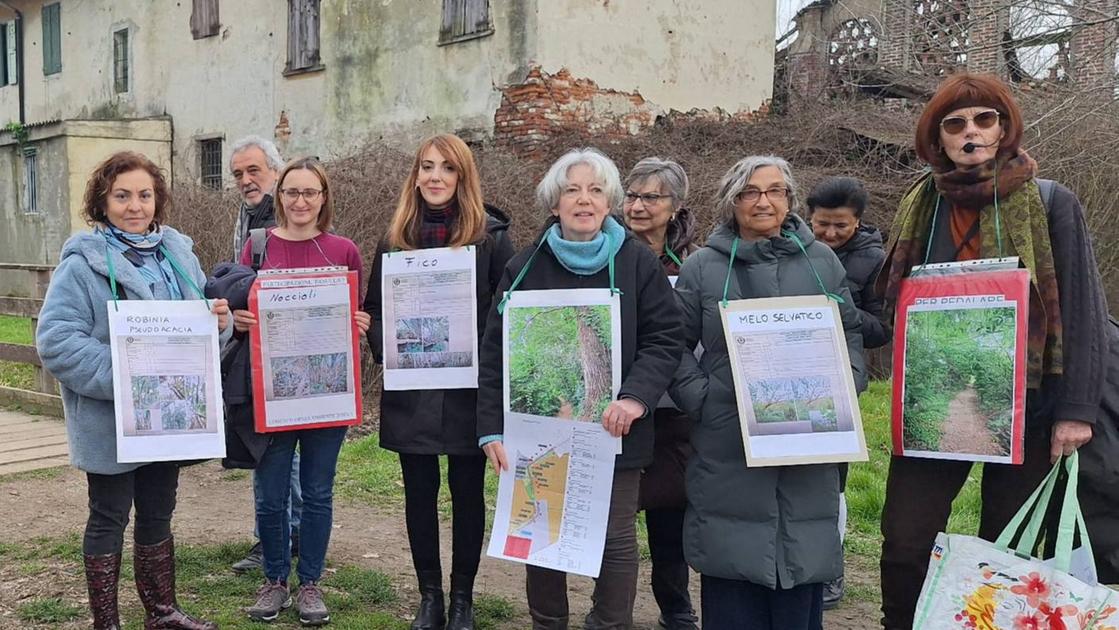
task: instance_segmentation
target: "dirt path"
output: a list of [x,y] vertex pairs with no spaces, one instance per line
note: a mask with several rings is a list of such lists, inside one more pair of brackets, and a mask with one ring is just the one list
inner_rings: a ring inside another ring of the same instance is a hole
[[1005,454],[986,425],[986,416],[980,411],[977,391],[973,387],[969,386],[957,394],[949,404],[947,418],[943,426],[940,450],[945,452],[1000,456]]
[[[180,482],[178,506],[173,524],[177,541],[187,544],[212,544],[250,540],[252,507],[250,479],[243,475],[231,475],[214,463],[184,469]],[[336,507],[328,563],[354,564],[388,574],[399,588],[401,601],[399,613],[404,618],[417,600],[402,510],[378,508],[341,501]],[[69,467],[53,479],[24,479],[0,483],[0,543],[20,543],[42,537],[57,538],[82,532],[86,515],[86,485],[83,473]],[[78,605],[85,606],[84,582],[77,571],[50,569],[53,575],[0,580],[0,628],[9,628],[19,603],[31,597],[59,596]],[[502,596],[516,604],[519,613],[502,630],[522,629],[531,626],[524,603],[524,569],[519,565],[483,556],[477,587],[478,591]],[[846,602],[840,609],[827,613],[824,626],[830,630],[849,630],[876,627],[877,607],[865,602]],[[643,560],[635,609],[635,629],[648,630],[655,628],[658,610],[649,590],[649,563]],[[572,621],[581,618],[589,607],[593,581],[575,575],[570,581]],[[450,531],[445,525],[441,537],[442,557],[450,559]],[[856,576],[848,573],[849,584],[855,578],[876,585],[876,576]],[[693,574],[692,589],[695,602],[699,602],[699,578]],[[85,627],[79,623],[53,626],[67,629]],[[122,600],[135,598],[127,589],[122,589]]]

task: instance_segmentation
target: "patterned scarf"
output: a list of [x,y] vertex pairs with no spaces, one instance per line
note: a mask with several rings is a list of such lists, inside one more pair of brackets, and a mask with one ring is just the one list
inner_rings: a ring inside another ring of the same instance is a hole
[[419,228],[419,248],[440,248],[445,246],[450,236],[450,226],[457,214],[457,206],[453,200],[451,204],[441,209],[432,209],[425,203],[421,207],[422,218]]
[[111,247],[119,252],[133,265],[148,284],[164,284],[173,300],[183,300],[182,292],[177,281],[174,269],[170,261],[160,250],[163,233],[154,230],[145,234],[136,234],[125,232],[108,223],[102,233]]
[[[914,266],[924,263],[939,198],[943,196],[948,203],[940,203],[940,212],[951,211],[950,206],[980,210],[980,257],[1017,256],[1031,273],[1028,326],[1027,379],[1029,388],[1039,388],[1043,374],[1061,374],[1063,370],[1062,325],[1058,290],[1046,209],[1035,180],[1037,165],[1023,150],[1015,155],[998,157],[984,164],[925,175],[903,196],[893,225],[886,263],[878,282],[884,279],[888,318],[892,318],[901,282]],[[997,226],[993,203],[996,178],[999,198]],[[1001,232],[1002,250],[998,247]]]

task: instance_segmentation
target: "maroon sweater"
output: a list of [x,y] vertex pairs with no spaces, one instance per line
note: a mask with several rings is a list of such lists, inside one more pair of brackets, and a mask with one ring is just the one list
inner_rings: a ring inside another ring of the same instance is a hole
[[[301,241],[293,241],[282,238],[269,229],[263,261],[260,268],[264,270],[273,269],[292,269],[329,266],[343,266],[358,273],[358,286],[363,288],[362,277],[362,261],[357,246],[349,239],[330,233],[322,233],[312,239]],[[251,242],[246,242],[240,257],[240,263],[247,266],[252,263]]]

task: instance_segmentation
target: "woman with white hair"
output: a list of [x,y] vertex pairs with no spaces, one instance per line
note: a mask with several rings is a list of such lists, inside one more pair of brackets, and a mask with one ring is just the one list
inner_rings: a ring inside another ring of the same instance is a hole
[[738,162],[722,177],[715,207],[722,219],[703,247],[685,260],[676,286],[684,319],[684,341],[689,351],[701,341],[705,350],[700,360],[685,352],[671,390],[674,400],[696,423],[691,435],[694,452],[685,475],[688,503],[684,527],[684,545],[687,562],[701,574],[701,612],[704,627],[726,630],[821,630],[823,584],[841,575],[842,559],[838,527],[838,465],[830,464],[747,468],[731,367],[719,310],[720,301],[820,294],[837,298],[856,384],[860,391],[865,386],[859,316],[844,281],[846,272],[828,245],[816,241],[809,226],[792,211],[797,205],[796,185],[787,161],[773,156],[750,156]]
[[[602,425],[612,436],[622,436],[622,452],[616,459],[602,567],[595,585],[592,608],[585,620],[586,629],[630,629],[639,564],[635,525],[641,469],[652,462],[653,445],[652,415],[679,362],[682,351],[679,311],[668,280],[655,254],[610,215],[621,209],[623,192],[618,171],[612,160],[593,148],[570,151],[555,162],[537,187],[537,206],[552,214],[538,239],[508,262],[495,296],[525,290],[611,288],[618,292],[621,309],[621,386],[618,396],[602,413]],[[509,463],[503,444],[503,365],[501,300],[490,311],[481,350],[477,415],[479,443],[497,472],[508,469]],[[534,629],[566,629],[569,618],[565,573],[527,565],[527,597]]]

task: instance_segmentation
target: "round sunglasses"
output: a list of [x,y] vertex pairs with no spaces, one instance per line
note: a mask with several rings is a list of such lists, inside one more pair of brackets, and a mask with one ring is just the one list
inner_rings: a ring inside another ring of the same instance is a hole
[[962,116],[952,116],[942,119],[940,125],[944,132],[950,135],[957,135],[963,132],[966,128],[969,121],[973,122],[978,129],[983,130],[989,129],[999,122],[1000,118],[1000,113],[995,110],[986,110],[970,118]]

